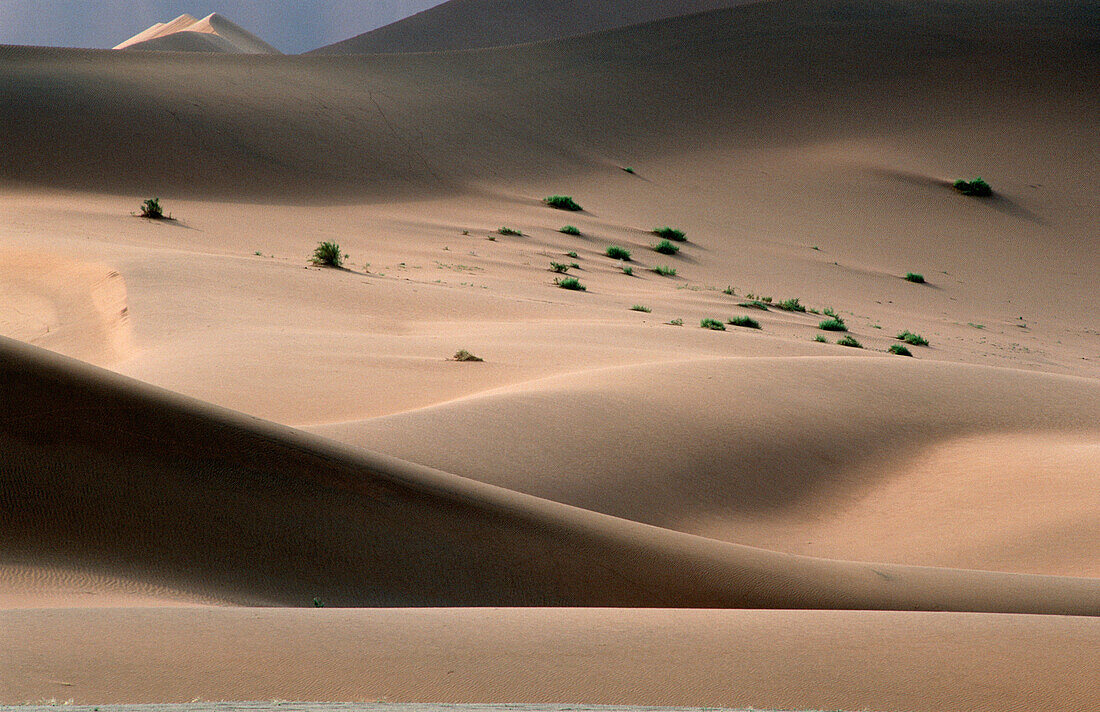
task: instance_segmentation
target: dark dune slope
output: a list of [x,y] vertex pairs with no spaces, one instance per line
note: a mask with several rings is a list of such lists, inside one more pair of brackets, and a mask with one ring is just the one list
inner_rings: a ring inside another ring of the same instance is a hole
[[789,556],[680,534],[538,499],[370,453],[186,399],[18,342],[0,340],[0,523],[0,548],[8,558],[50,562],[136,578],[147,577],[185,589],[243,602],[307,605],[315,596],[332,605],[543,605],[909,609],[1100,614],[1100,581],[839,562]]

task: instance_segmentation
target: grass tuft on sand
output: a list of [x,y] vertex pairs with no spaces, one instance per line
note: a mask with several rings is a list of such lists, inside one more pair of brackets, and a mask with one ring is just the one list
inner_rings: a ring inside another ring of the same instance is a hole
[[558,195],[553,195],[545,198],[543,202],[549,206],[556,209],[571,211],[581,211],[582,207],[570,196]]
[[311,261],[316,265],[333,267],[337,268],[342,267],[346,255],[342,254],[340,246],[335,241],[325,241],[319,243],[315,249]]

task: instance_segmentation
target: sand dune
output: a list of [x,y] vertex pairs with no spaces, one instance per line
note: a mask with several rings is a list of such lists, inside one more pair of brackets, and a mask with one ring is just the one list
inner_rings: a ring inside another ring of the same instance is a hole
[[1100,580],[856,564],[801,558],[698,538],[500,489],[364,451],[345,450],[325,440],[216,409],[5,339],[1,376],[5,385],[4,450],[8,464],[0,490],[6,554],[84,565],[93,571],[170,583],[189,591],[245,602],[307,605],[314,597],[335,605],[575,605],[917,609],[1089,615],[1100,614]]
[[314,50],[318,54],[353,54],[427,52],[469,49],[517,44],[579,35],[608,29],[738,5],[746,0],[614,0],[595,3],[577,0],[450,0],[429,9],[375,30]]
[[[1100,468],[1100,433],[1089,413],[1100,413],[1100,389],[1094,380],[903,360],[750,357],[603,369],[533,382],[424,409],[362,421],[315,427],[314,432],[507,488],[649,524],[796,553],[916,564],[1100,576],[1100,499],[1092,480]],[[1044,545],[1014,548],[1014,542],[1033,540]]]
[[238,54],[280,54],[275,48],[219,14],[213,13],[200,20],[185,14],[168,23],[158,23],[113,48],[120,49],[152,51],[193,52],[212,52]]
[[[1100,430],[1096,225],[1100,223],[1095,2],[866,2],[778,0],[549,41],[450,53],[301,57],[0,47],[0,127],[0,609],[0,645],[0,703],[54,698],[91,702],[250,698],[591,702],[881,710],[1069,710],[1095,707],[1100,691],[1084,671],[1098,649]],[[860,349],[813,341],[826,306],[840,313]],[[596,17],[583,7],[563,25],[533,4],[536,37],[567,35]],[[307,263],[318,240],[335,240],[350,257],[339,271]],[[667,223],[688,232],[676,256],[653,253],[653,228]],[[996,189],[988,201],[957,195],[949,181],[982,174]],[[499,19],[513,5],[453,2],[439,11]],[[176,219],[157,223],[132,216],[141,200],[156,194]],[[930,338],[907,359],[885,353],[903,328]],[[761,329],[701,330],[700,319],[753,315]],[[584,211],[556,212],[540,201],[554,192],[575,195]],[[550,262],[563,263],[588,291],[557,289]],[[608,6],[633,13],[688,11],[674,3]],[[153,26],[136,43],[187,39],[167,26]],[[198,35],[233,40],[215,15]],[[486,358],[481,364],[447,360],[462,347]],[[813,312],[783,311],[775,303],[796,296]],[[610,243],[632,251],[629,263],[606,257]],[[766,312],[739,304],[774,296]],[[403,26],[429,28],[430,13]]]
[[[946,10],[906,3],[904,13],[888,2],[862,12],[830,2],[761,3],[567,40],[474,53],[357,57],[167,56],[142,53],[4,48],[0,54],[13,79],[3,87],[3,118],[11,127],[0,165],[0,177],[25,183],[141,194],[150,190],[182,196],[275,196],[322,203],[343,195],[386,197],[445,193],[481,185],[578,177],[639,156],[664,157],[720,147],[727,161],[746,162],[764,150],[863,139],[917,143],[943,160],[939,170],[981,170],[1050,182],[1060,171],[1078,178],[1063,185],[1069,199],[1095,176],[1093,136],[1072,129],[1095,116],[1090,79],[1097,64],[1087,3],[964,3]],[[1043,115],[1047,139],[1019,130],[1034,115]],[[1027,154],[1003,149],[1006,135],[1032,146]],[[101,137],[91,144],[77,139],[94,132]],[[493,142],[478,138],[488,126]],[[971,71],[980,54],[983,72]],[[252,121],[270,113],[272,122]]]

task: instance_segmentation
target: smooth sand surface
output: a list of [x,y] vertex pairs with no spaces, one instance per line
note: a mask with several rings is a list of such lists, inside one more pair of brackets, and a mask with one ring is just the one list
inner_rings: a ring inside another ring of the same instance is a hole
[[619,27],[735,6],[746,0],[603,0],[597,3],[580,0],[448,0],[428,9],[380,28],[313,50],[321,54],[403,53],[469,49],[510,45],[574,36]]
[[[1100,704],[1089,662],[1100,655],[1100,318],[1096,315],[1100,202],[1097,4],[1090,2],[794,2],[779,0],[536,44],[433,54],[301,57],[0,47],[0,298],[0,704],[70,699],[84,704],[244,699],[554,702],[857,710],[1087,710]],[[795,297],[812,310],[835,309],[864,349],[839,347],[818,313],[781,311],[774,303]],[[344,269],[318,268],[307,260],[319,240],[336,240],[348,255]],[[657,225],[681,227],[689,238],[674,257],[650,251]],[[949,181],[983,175],[997,192],[986,201],[956,194]],[[700,319],[752,315],[762,329],[701,330]],[[904,329],[927,337],[910,359],[885,353]],[[565,263],[588,291],[557,289],[550,262]],[[132,214],[155,194],[174,219],[150,222]],[[572,194],[584,211],[554,211],[541,198]],[[611,243],[633,252],[627,264],[604,256]],[[480,364],[448,360],[460,348],[485,358]],[[766,312],[738,304],[774,296]]]

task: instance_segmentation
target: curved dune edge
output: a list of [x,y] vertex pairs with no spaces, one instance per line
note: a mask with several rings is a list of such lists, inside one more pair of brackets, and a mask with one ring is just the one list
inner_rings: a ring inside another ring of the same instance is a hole
[[589,370],[531,381],[411,411],[358,421],[308,427],[311,432],[487,483],[614,516],[735,543],[830,558],[1082,576],[1100,572],[1100,495],[1093,483],[1100,468],[1100,430],[1082,414],[1100,411],[1100,382],[1088,379],[941,362],[825,356],[704,358]]
[[1100,619],[1071,617],[848,611],[714,611],[591,609],[159,609],[133,608],[98,611],[93,617],[80,610],[0,612],[0,628],[11,634],[0,638],[0,703],[20,703],[53,698],[87,704],[261,699],[479,703],[505,702],[719,706],[788,709],[880,709],[949,712],[1086,709],[1100,697],[1098,681],[1086,674],[1100,641]]
[[70,259],[55,253],[6,248],[0,251],[0,298],[6,307],[0,315],[0,334],[48,348],[63,351],[77,358],[104,363],[120,360],[132,353],[132,338],[125,281],[118,271],[100,263]]
[[334,606],[533,605],[660,607],[939,610],[1100,615],[1100,581],[833,561],[792,556],[700,538],[559,504],[360,450],[181,397],[6,338],[0,342],[0,440],[5,461],[0,480],[1,544],[8,556],[39,556],[247,603],[307,605],[315,598]]

